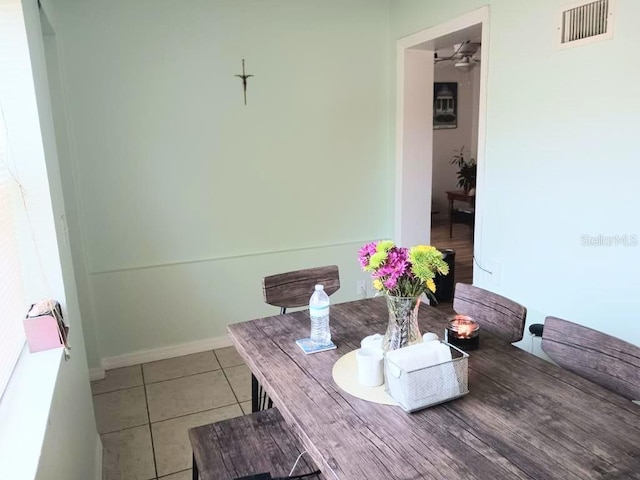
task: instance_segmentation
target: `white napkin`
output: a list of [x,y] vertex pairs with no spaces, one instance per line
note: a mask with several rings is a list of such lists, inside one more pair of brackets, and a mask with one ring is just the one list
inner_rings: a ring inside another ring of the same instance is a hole
[[[444,394],[450,397],[454,397],[460,395],[460,382],[455,370],[454,365],[452,362],[452,355],[450,347],[442,343],[438,342],[437,347],[439,363],[441,363],[439,370],[441,375],[440,381],[443,383],[441,387],[443,394]],[[447,387],[444,385],[450,385]]]
[[[398,379],[403,371],[405,375],[409,375],[407,381],[411,383],[411,393],[417,398],[427,399],[432,397],[436,399],[443,398],[450,398],[460,395],[459,381],[452,363],[452,356],[450,347],[438,341],[434,340],[414,345],[389,352],[385,355],[389,360],[388,367],[389,373]],[[421,370],[438,364],[439,367]]]
[[432,332],[428,332],[423,335],[423,342],[427,343],[431,342],[431,346],[437,350],[438,354],[438,363],[449,362],[453,359],[452,358],[451,349],[447,346],[440,342],[438,336]]
[[438,363],[438,353],[435,342],[426,342],[417,344],[387,352],[387,357],[392,363],[390,365],[392,374],[398,378],[400,375],[400,369],[406,372],[410,372],[434,365]]

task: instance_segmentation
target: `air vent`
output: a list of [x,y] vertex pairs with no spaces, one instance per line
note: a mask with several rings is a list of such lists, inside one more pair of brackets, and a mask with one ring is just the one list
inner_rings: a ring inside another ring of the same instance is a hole
[[612,38],[613,34],[613,14],[614,0],[598,0],[592,2],[586,3],[582,1],[564,7],[561,12],[561,17],[559,29],[559,45],[561,48],[581,45],[595,41]]

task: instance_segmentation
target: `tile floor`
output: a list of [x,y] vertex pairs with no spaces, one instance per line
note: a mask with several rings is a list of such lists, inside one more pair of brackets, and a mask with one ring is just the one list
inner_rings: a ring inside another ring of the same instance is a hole
[[187,434],[189,428],[242,415],[251,411],[250,371],[233,347],[107,371],[105,378],[91,383],[97,425],[103,444],[103,480],[191,480],[191,450]]

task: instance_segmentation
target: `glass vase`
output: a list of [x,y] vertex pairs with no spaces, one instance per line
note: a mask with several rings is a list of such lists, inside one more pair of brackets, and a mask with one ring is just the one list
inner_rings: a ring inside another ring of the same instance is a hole
[[397,349],[420,342],[421,338],[418,322],[418,311],[420,303],[420,297],[399,297],[386,295],[389,316],[388,327],[383,339],[382,347],[385,352]]

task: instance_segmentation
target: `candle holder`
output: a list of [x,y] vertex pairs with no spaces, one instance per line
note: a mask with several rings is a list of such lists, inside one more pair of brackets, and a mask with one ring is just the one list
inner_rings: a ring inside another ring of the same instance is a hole
[[470,317],[463,315],[456,315],[449,318],[449,322],[445,331],[447,342],[465,351],[474,350],[478,349],[479,345],[479,324]]

